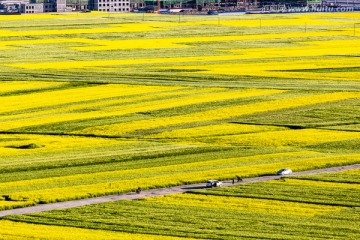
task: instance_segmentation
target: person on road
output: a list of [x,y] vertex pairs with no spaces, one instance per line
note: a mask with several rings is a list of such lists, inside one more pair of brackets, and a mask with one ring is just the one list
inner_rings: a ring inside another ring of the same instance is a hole
[[237,182],[241,182],[242,180],[242,178],[240,176],[236,175],[237,181]]
[[142,190],[139,186],[138,189],[136,191],[137,194],[140,194]]

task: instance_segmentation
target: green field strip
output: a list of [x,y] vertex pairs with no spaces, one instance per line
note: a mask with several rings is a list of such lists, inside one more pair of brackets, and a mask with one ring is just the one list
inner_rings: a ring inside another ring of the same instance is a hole
[[359,176],[360,174],[360,170],[346,170],[348,171],[343,171],[342,174],[329,173],[312,175],[306,176],[299,176],[295,178],[297,179],[301,179],[315,181],[329,182],[340,183],[359,184],[360,184],[360,180]]
[[[135,109],[131,112],[141,112],[143,107],[145,111],[152,108],[156,110],[163,108],[172,108],[184,105],[188,105],[222,100],[226,100],[229,98],[236,98],[236,91],[222,88],[190,88],[170,90],[166,90],[166,87],[163,91],[159,85],[159,90],[156,92],[142,94],[126,95],[119,93],[119,96],[115,97],[92,100],[87,101],[73,102],[61,105],[53,105],[46,108],[32,109],[28,110],[30,114],[21,114],[25,111],[19,111],[17,115],[15,111],[12,115],[16,118],[37,115],[41,116],[49,114],[80,113],[84,112],[105,110],[114,111],[116,108],[123,107],[118,110],[125,110],[128,108]],[[55,108],[57,110],[51,110]]]
[[[167,92],[165,89],[165,94],[159,87],[159,92],[154,92],[155,96],[149,96],[146,94],[135,94],[130,96],[124,95],[119,92],[119,96],[114,96],[107,98],[101,98],[92,100],[90,99],[88,100],[72,102],[64,104],[55,104],[50,106],[44,107],[33,108],[29,107],[28,109],[17,111],[3,113],[17,116],[15,115],[20,115],[20,117],[28,116],[23,113],[42,114],[48,114],[51,110],[55,108],[59,112],[70,112],[81,111],[85,112],[93,108],[107,107],[123,105],[139,102],[137,101],[141,100],[145,100],[154,101],[158,99],[166,98],[172,95],[181,97],[181,95],[187,94],[191,95],[191,91],[187,90],[183,91],[184,92],[175,90]],[[28,98],[30,99],[33,97],[29,94]],[[213,90],[209,89],[203,91],[211,91]],[[216,91],[215,88],[213,91]]]
[[[121,201],[121,202],[102,204],[80,208],[36,214],[12,216],[6,217],[6,219],[31,223],[78,227],[116,231],[167,235],[211,239],[217,238],[222,239],[249,239],[253,238],[270,239],[319,239],[323,238],[342,239],[347,237],[356,238],[359,234],[357,225],[358,221],[359,211],[354,209],[341,212],[331,219],[332,224],[327,223],[330,220],[324,217],[312,218],[289,215],[285,218],[282,215],[259,213],[254,214],[246,211],[223,210],[218,210],[211,208],[207,208],[206,204],[200,207],[193,207],[175,206],[164,204],[154,203],[143,201]],[[342,219],[348,214],[352,214],[352,219]],[[291,232],[291,234],[282,235],[281,231]],[[316,228],[316,233],[312,230]]]
[[[239,117],[239,121],[255,124],[266,124],[280,126],[297,126],[300,128],[313,128],[336,129],[343,130],[340,125],[358,121],[357,113],[359,102],[359,98],[355,98],[336,102],[330,102],[323,104],[319,104],[312,106],[307,106],[300,108],[292,109],[288,109],[274,113],[259,113],[252,116]],[[351,124],[348,129],[351,130]],[[343,128],[347,128],[345,124]]]
[[[49,117],[59,117],[59,122],[61,122],[61,117],[67,114],[71,114],[78,115],[82,113],[103,112],[115,111],[118,107],[125,115],[126,111],[143,113],[140,111],[145,111],[154,109],[157,110],[156,105],[159,108],[171,108],[177,105],[182,105],[193,104],[201,102],[213,101],[217,100],[216,95],[221,96],[224,89],[216,88],[194,88],[182,90],[181,89],[177,90],[165,90],[161,91],[161,86],[158,91],[154,92],[150,95],[147,93],[144,94],[126,95],[119,93],[119,97],[106,98],[86,101],[72,102],[67,104],[59,105],[55,104],[47,107],[37,108],[32,108],[16,112],[11,112],[8,117],[9,112],[3,113],[6,117],[0,117],[0,121],[4,122],[8,121],[21,120],[25,118],[34,120]],[[106,122],[106,113],[104,118],[100,118],[100,123],[104,119]],[[107,119],[117,120],[110,115]],[[79,127],[79,119],[74,123]],[[65,121],[64,126],[68,125],[70,121]],[[62,132],[69,131],[66,129],[62,129]],[[41,126],[42,129],[48,129],[44,126]],[[118,119],[118,121],[124,121],[124,117],[123,119]],[[32,99],[31,95],[27,98]],[[21,132],[21,129],[16,131]]]
[[0,109],[1,112],[7,112],[9,108],[13,111],[18,110],[25,110],[29,108],[44,107],[48,106],[57,107],[58,105],[71,103],[76,102],[84,103],[84,101],[95,100],[103,98],[108,98],[114,96],[121,96],[123,97],[143,93],[155,93],[159,91],[164,90],[176,89],[176,87],[162,87],[158,88],[150,86],[143,86],[139,87],[128,85],[93,85],[89,84],[88,86],[84,86],[81,88],[68,89],[56,91],[56,95],[52,91],[41,93],[34,93],[26,95],[4,97],[0,98],[2,106]]
[[[51,123],[56,123],[60,121],[64,122],[84,119],[88,118],[105,117],[110,116],[117,117],[121,121],[121,116],[124,115],[136,113],[141,113],[155,110],[168,109],[189,105],[190,106],[205,103],[218,102],[227,100],[253,97],[272,94],[271,93],[283,92],[283,91],[255,89],[243,90],[217,91],[214,88],[215,92],[207,94],[199,94],[195,96],[190,96],[186,98],[174,99],[169,99],[150,102],[149,103],[145,102],[135,103],[122,106],[115,106],[107,108],[91,109],[91,105],[89,111],[83,112],[60,112],[59,117],[56,116],[58,110],[49,110],[48,114],[41,115],[33,120],[36,120],[37,125],[41,125]],[[34,124],[28,120],[32,119],[30,114],[29,119],[23,119],[16,115],[14,120],[10,117],[2,118],[2,126],[3,130],[9,130],[33,125]],[[86,132],[71,132],[73,133],[90,134]],[[7,125],[11,129],[6,129]]]
[[[198,147],[188,146],[184,146],[160,145],[150,151],[148,145],[139,146],[135,145],[133,149],[118,151],[114,148],[107,147],[114,154],[106,156],[105,151],[99,151],[97,156],[95,155],[90,157],[80,151],[71,158],[69,157],[62,161],[57,160],[66,157],[66,153],[55,155],[47,155],[33,156],[34,160],[38,162],[37,167],[33,167],[30,160],[29,163],[21,166],[10,166],[10,161],[16,162],[20,160],[20,157],[9,157],[9,162],[2,165],[2,181],[6,182],[33,179],[38,179],[48,177],[55,177],[89,173],[121,170],[125,170],[177,165],[183,163],[191,163],[204,161],[204,159],[215,159],[223,157],[232,157],[240,155],[246,156],[256,153],[261,153],[260,149],[247,149],[246,151],[242,149],[230,148]],[[25,162],[32,157],[23,155],[22,159]],[[271,151],[267,150],[262,152],[266,153]]]
[[40,82],[33,81],[29,82],[27,81],[2,81],[4,82],[0,82],[0,95],[1,97],[9,95],[13,95],[26,94],[33,92],[45,91],[64,88],[68,87],[72,84],[67,83],[57,82],[52,82],[38,81]]
[[157,118],[126,123],[115,124],[91,129],[85,129],[80,133],[90,133],[95,134],[101,131],[103,133],[120,136],[127,133],[147,129],[151,128],[166,127],[170,127],[174,125],[213,121],[218,120],[225,120],[246,115],[249,115],[264,112],[269,112],[287,109],[292,109],[306,106],[326,103],[331,102],[337,102],[343,100],[358,98],[357,93],[340,93],[319,94],[289,98],[286,101],[283,99],[264,101],[248,104],[236,106],[232,106],[186,114],[182,115]]
[[268,199],[264,199],[253,197],[236,197],[223,195],[203,194],[186,193],[184,194],[174,194],[161,197],[152,197],[143,199],[148,202],[162,203],[168,205],[199,207],[213,208],[215,210],[232,210],[238,212],[245,212],[261,213],[283,215],[284,217],[288,215],[290,210],[292,216],[314,217],[329,214],[347,209],[347,207],[336,206],[320,204],[316,204],[303,202],[293,202],[282,199],[278,200]]
[[[308,181],[304,180],[304,184],[298,183],[292,183],[292,179],[286,179],[282,181],[277,179],[277,182],[259,183],[255,183],[232,187],[230,188],[217,189],[206,191],[191,191],[195,194],[201,194],[221,196],[254,198],[296,202],[328,205],[333,206],[356,207],[360,205],[358,198],[359,190],[359,184],[329,183],[326,186],[318,185],[322,182],[314,181]],[[357,176],[349,176],[350,178]]]
[[[5,137],[6,141],[1,142],[2,148],[1,156],[2,158],[0,166],[3,171],[10,171],[10,169],[42,169],[47,166],[59,167],[93,164],[101,164],[103,161],[107,162],[118,161],[122,162],[128,158],[130,160],[138,155],[143,156],[154,154],[156,156],[164,151],[167,152],[172,149],[175,152],[185,150],[189,150],[197,148],[195,145],[179,145],[162,143],[127,140],[121,140],[94,138],[89,138],[69,136],[23,135],[17,135],[10,139]],[[44,147],[33,149],[23,149],[8,147],[14,145],[25,145],[23,144],[35,143]],[[201,149],[206,151],[206,146]]]

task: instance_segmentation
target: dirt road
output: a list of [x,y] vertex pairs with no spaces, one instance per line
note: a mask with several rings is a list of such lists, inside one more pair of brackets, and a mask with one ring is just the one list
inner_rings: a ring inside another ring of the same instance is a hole
[[[61,209],[70,208],[112,201],[123,200],[132,200],[156,196],[186,192],[186,191],[205,188],[205,183],[199,183],[197,184],[187,185],[165,188],[155,189],[143,191],[139,194],[135,193],[126,193],[117,195],[105,196],[101,197],[78,200],[69,201],[49,204],[45,204],[29,207],[27,207],[3,211],[0,211],[0,218],[8,215],[17,214],[23,214],[40,212],[57,209]],[[294,172],[291,176],[307,175],[312,174],[332,172],[336,172],[344,170],[356,169],[360,168],[360,164],[355,164],[344,166],[336,167],[320,169],[304,171],[300,172]],[[270,176],[266,176],[251,178],[247,178],[240,182],[235,182],[235,184],[242,184],[252,182],[257,182],[273,180],[281,178],[275,174]],[[229,181],[223,181],[224,186],[228,186],[233,185],[231,180]]]

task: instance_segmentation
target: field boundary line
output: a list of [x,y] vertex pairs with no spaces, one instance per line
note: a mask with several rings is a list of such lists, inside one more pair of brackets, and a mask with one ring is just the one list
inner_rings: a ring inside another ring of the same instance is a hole
[[[0,219],[5,216],[10,215],[15,215],[24,214],[35,213],[59,209],[64,209],[77,207],[108,202],[122,200],[133,200],[147,198],[147,197],[164,196],[170,194],[183,193],[191,190],[202,189],[206,188],[204,183],[198,183],[196,184],[184,185],[172,187],[155,189],[145,190],[138,194],[134,192],[126,193],[115,195],[111,195],[77,200],[73,200],[62,202],[46,204],[42,204],[34,206],[19,208],[8,210],[0,211]],[[337,172],[347,170],[358,169],[360,168],[360,164],[352,164],[354,165],[349,165],[334,167],[302,171],[298,172],[293,172],[291,176],[296,176],[316,174],[325,173]],[[224,187],[233,185],[237,184],[241,184],[255,182],[260,182],[280,179],[283,176],[275,175],[268,175],[264,176],[249,178],[244,178],[243,181],[233,183],[232,180],[223,181]]]

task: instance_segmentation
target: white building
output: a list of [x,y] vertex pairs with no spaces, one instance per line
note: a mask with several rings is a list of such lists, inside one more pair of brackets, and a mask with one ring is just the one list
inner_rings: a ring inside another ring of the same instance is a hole
[[130,0],[94,0],[93,3],[93,10],[103,11],[108,12],[129,12],[130,10]]
[[66,5],[66,0],[3,0],[5,1],[0,1],[0,12],[4,14],[7,13],[17,12],[20,13],[33,13],[54,12],[64,12],[71,11],[71,7],[70,10]]
[[32,0],[28,2],[30,3],[25,3],[21,4],[21,13],[33,13],[52,12],[65,12],[66,10],[66,0],[42,0],[40,1]]

